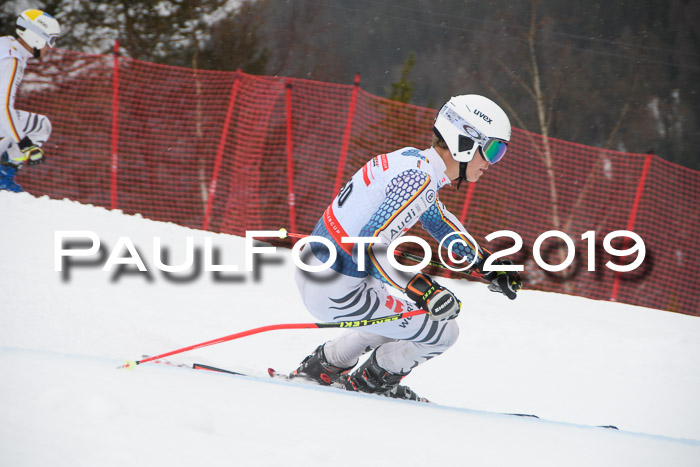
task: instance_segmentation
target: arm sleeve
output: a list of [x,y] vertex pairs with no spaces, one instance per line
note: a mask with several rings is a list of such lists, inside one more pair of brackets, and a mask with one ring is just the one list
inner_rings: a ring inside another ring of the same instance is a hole
[[436,185],[427,174],[418,170],[412,169],[403,172],[396,176],[387,186],[385,199],[371,217],[360,233],[360,237],[378,237],[382,239],[382,244],[368,244],[361,253],[366,255],[365,267],[367,272],[381,281],[403,291],[412,275],[395,269],[389,264],[386,253],[389,244],[398,238],[406,231],[417,222],[422,214],[429,206],[428,200],[436,197]]
[[14,142],[18,142],[25,136],[18,124],[18,118],[14,107],[16,83],[15,82],[18,78],[19,62],[17,58],[11,57],[0,61],[0,130],[3,136],[9,136]]
[[[445,242],[442,254],[446,254],[448,245],[455,240],[461,240],[452,244],[452,251],[454,256],[462,258],[466,260],[465,266],[473,261],[475,256],[479,257],[472,268],[479,271],[483,263],[485,255],[484,250],[474,243],[464,234],[467,230],[455,216],[446,209],[445,205],[436,198],[434,203],[427,209],[420,219],[423,227],[439,244],[447,235],[451,236]],[[447,259],[447,255],[442,257]]]

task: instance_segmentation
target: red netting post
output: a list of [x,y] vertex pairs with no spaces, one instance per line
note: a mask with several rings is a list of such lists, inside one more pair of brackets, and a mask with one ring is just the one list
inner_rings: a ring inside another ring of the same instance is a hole
[[347,121],[342,143],[341,150],[333,193],[333,196],[339,192],[343,178],[344,168],[348,150],[351,131],[354,116],[356,100],[360,82],[360,75],[358,72],[355,77],[354,85],[349,108]]
[[224,150],[233,110],[240,83],[240,70],[238,70],[234,79],[224,122],[216,154],[212,177],[209,188],[202,229],[208,231],[210,220],[211,212],[221,165]]
[[118,160],[118,133],[119,93],[119,43],[117,38],[114,43],[113,62],[112,97],[112,122],[111,145],[111,173],[110,196],[110,205],[111,209],[117,209],[117,182]]
[[292,116],[292,107],[291,102],[292,86],[291,82],[287,79],[286,84],[286,134],[287,156],[288,197],[289,215],[290,228],[292,232],[297,232],[296,222],[295,201],[294,178],[293,149]]
[[[640,178],[638,182],[635,198],[633,203],[628,221],[626,230],[631,231],[633,230],[643,191],[650,166],[652,157],[652,154],[647,154],[645,159]],[[618,295],[620,283],[621,273],[617,271],[612,288],[610,300],[612,301],[616,301]],[[625,238],[622,249],[626,249],[627,238]]]

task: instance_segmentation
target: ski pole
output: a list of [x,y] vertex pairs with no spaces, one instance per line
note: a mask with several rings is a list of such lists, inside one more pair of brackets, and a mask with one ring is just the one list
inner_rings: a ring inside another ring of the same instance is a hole
[[[467,277],[473,277],[483,279],[483,274],[473,271],[466,270],[464,271],[455,270],[451,269],[442,263],[430,260],[428,265],[441,269],[449,271],[457,275]],[[420,256],[396,249],[394,251],[394,255],[400,257],[419,263],[424,260]],[[288,232],[284,228],[280,228],[280,232],[289,237],[298,238],[303,238],[308,237],[308,235]]]
[[131,369],[138,365],[188,351],[229,341],[269,331],[287,329],[305,329],[328,328],[348,328],[361,327],[384,323],[398,320],[405,318],[427,313],[425,310],[419,309],[393,315],[365,320],[346,321],[325,323],[298,323],[269,325],[248,330],[200,343],[141,359],[128,361],[124,364],[117,367],[118,369],[125,368]]

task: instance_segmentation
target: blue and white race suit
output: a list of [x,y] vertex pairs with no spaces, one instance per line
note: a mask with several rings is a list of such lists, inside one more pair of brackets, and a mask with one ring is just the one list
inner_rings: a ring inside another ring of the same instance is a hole
[[[386,284],[402,292],[412,276],[391,266],[386,254],[386,247],[404,234],[420,220],[424,229],[439,242],[447,235],[453,234],[465,241],[453,244],[453,253],[471,262],[477,254],[477,262],[483,258],[483,252],[463,234],[467,231],[439,200],[438,191],[450,183],[443,160],[434,148],[424,150],[409,147],[374,157],[355,173],[324,213],[311,235],[327,238],[336,249],[337,257],[330,269],[322,273],[308,273],[297,269],[296,281],[306,307],[316,318],[324,322],[369,319],[417,309],[412,301],[389,293]],[[443,352],[455,342],[458,336],[457,320],[433,321],[425,314],[350,331],[325,344],[324,351],[329,363],[342,367],[353,366],[362,354],[377,347],[377,363],[392,373],[407,374],[414,367]],[[326,262],[330,256],[327,246],[315,241],[301,254],[305,264],[318,265]],[[362,247],[341,241],[343,237],[379,237],[381,244],[369,244]],[[364,271],[357,266],[364,254]]]

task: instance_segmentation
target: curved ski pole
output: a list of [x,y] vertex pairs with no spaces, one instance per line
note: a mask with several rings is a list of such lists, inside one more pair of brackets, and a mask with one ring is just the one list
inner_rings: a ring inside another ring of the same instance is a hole
[[248,330],[200,343],[141,359],[128,361],[124,364],[117,367],[118,369],[125,368],[133,369],[138,365],[188,351],[225,342],[269,331],[287,329],[304,329],[327,328],[349,328],[369,326],[397,320],[426,313],[424,309],[418,309],[393,315],[365,320],[346,321],[326,323],[298,323],[269,325]]

